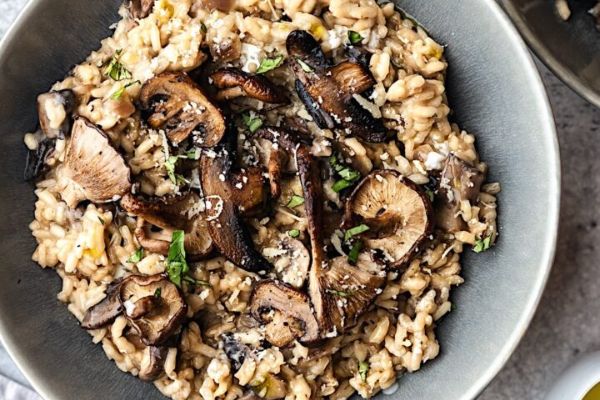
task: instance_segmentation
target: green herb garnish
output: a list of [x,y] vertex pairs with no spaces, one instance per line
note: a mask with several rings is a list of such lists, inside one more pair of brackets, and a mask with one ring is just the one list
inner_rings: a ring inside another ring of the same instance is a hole
[[212,285],[207,281],[193,278],[189,276],[185,276],[184,278],[183,276],[183,280],[195,286],[199,286],[212,287]]
[[358,242],[354,243],[348,255],[347,259],[350,264],[356,264],[358,257],[363,246],[362,242],[360,241],[356,241]]
[[359,364],[359,371],[358,369],[359,375],[360,377],[363,382],[366,382],[367,375],[369,370],[369,363],[365,361],[360,361]]
[[307,64],[307,63],[300,59],[296,59],[296,60],[301,67],[303,71],[308,73],[313,72],[313,71],[312,67]]
[[338,161],[337,157],[334,155],[329,158],[329,162],[332,168],[342,179],[335,182],[332,186],[332,190],[337,193],[341,192],[341,191],[354,185],[360,179],[361,175],[358,171],[346,166]]
[[491,245],[491,236],[487,236],[486,238],[480,239],[475,242],[475,246],[473,247],[473,251],[477,253],[479,253],[485,251],[489,249]]
[[428,198],[429,198],[430,202],[433,202],[434,200],[435,195],[433,191],[434,190],[428,189],[425,191]]
[[179,230],[172,233],[172,238],[168,252],[168,255],[166,264],[169,280],[179,287],[181,287],[182,280],[189,271],[189,267],[187,263],[184,245],[185,234],[184,231]]
[[348,39],[351,44],[354,45],[358,44],[358,43],[362,42],[363,38],[358,32],[351,30],[349,30],[348,33]]
[[192,149],[187,151],[185,155],[186,156],[181,158],[185,158],[193,160],[198,160],[200,157],[200,151],[198,148],[194,148]]
[[348,292],[335,290],[331,289],[327,289],[327,292],[339,297],[346,298],[352,296],[352,293]]
[[161,298],[161,289],[160,287],[156,289],[154,293],[154,297],[159,298]]
[[266,73],[267,72],[277,68],[281,65],[284,59],[284,55],[279,55],[274,58],[268,58],[262,59],[260,64],[256,72],[258,74]]
[[289,201],[286,206],[289,208],[294,208],[300,205],[304,204],[305,201],[303,197],[296,195],[292,195]]
[[341,192],[343,190],[352,186],[353,182],[343,179],[336,181],[332,186],[332,190],[337,193]]
[[301,232],[297,229],[293,229],[288,231],[288,235],[293,238],[295,238],[299,237],[300,233]]
[[200,22],[200,28],[203,33],[206,33],[207,32],[207,28],[205,24],[202,22]]
[[123,49],[115,50],[115,53],[111,59],[111,60],[103,72],[105,75],[111,78],[116,81],[120,81],[126,79],[130,79],[132,76],[130,72],[122,65],[120,61],[120,57]]
[[99,216],[98,217],[99,222],[103,225],[105,225],[105,222],[103,218]]
[[255,115],[253,116],[247,113],[246,113],[242,115],[243,121],[246,126],[249,130],[252,133],[256,132],[263,124],[263,122],[261,118]]
[[344,239],[347,241],[351,238],[367,231],[371,228],[364,224],[360,224],[345,231]]
[[137,263],[141,261],[143,257],[143,248],[140,248],[136,250],[136,252],[131,255],[127,261],[127,263]]
[[178,156],[169,156],[165,161],[164,165],[167,172],[167,174],[169,178],[173,183],[177,185],[178,180],[175,171],[176,164],[179,158]]
[[111,99],[115,100],[119,100],[122,96],[127,88],[136,84],[140,84],[142,83],[138,80],[137,80],[135,81],[134,81],[122,86],[121,88],[116,91],[111,95]]

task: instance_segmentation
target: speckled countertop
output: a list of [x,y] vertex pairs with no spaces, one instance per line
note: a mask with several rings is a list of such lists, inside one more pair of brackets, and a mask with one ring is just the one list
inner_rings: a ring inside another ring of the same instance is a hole
[[[544,67],[538,64],[554,110],[560,143],[562,163],[562,201],[558,248],[554,267],[540,306],[528,331],[517,349],[505,367],[481,395],[478,400],[515,399],[540,399],[559,373],[582,354],[600,349],[600,200],[600,115],[600,111],[577,96]],[[0,0],[0,35],[1,37],[27,0]],[[9,361],[4,353],[0,350],[0,371],[12,376],[18,380],[22,379],[19,374],[11,370]]]

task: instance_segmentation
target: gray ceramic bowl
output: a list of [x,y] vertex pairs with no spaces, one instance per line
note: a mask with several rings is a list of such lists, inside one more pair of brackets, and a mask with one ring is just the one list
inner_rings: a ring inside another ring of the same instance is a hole
[[[502,181],[503,190],[500,196],[500,239],[497,247],[478,256],[469,251],[464,260],[465,283],[452,296],[458,308],[443,320],[438,330],[443,353],[417,373],[404,377],[394,398],[440,400],[470,399],[476,396],[502,367],[522,336],[534,312],[550,269],[556,238],[559,203],[559,161],[553,120],[541,80],[521,39],[493,0],[461,0],[460,5],[446,0],[401,0],[400,5],[421,21],[440,42],[447,43],[450,66],[448,91],[455,118],[463,127],[476,134],[482,158],[489,162],[492,180]],[[53,271],[41,269],[29,259],[35,245],[27,227],[32,218],[34,197],[31,186],[21,179],[25,156],[22,134],[33,129],[36,123],[35,98],[98,45],[99,40],[109,34],[108,26],[117,19],[118,0],[93,1],[79,0],[38,0],[30,3],[5,39],[0,49],[0,218],[0,282],[0,332],[3,342],[32,384],[48,400],[148,399],[161,397],[153,387],[119,371],[56,299],[61,283]]]
[[572,15],[569,21],[562,21],[555,13],[554,0],[501,0],[505,9],[525,39],[540,59],[571,88],[593,104],[600,108],[600,31],[595,28],[594,20],[587,12],[598,0],[568,0],[572,10]]

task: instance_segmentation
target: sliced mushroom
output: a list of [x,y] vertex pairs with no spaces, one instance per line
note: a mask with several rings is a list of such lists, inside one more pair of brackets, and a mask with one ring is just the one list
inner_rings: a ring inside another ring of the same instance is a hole
[[239,342],[231,332],[226,332],[221,336],[223,348],[224,351],[230,361],[234,371],[238,371],[244,362],[245,358],[250,354],[250,350],[248,346]]
[[266,103],[285,103],[288,101],[284,89],[273,84],[269,79],[262,75],[252,75],[235,68],[223,68],[210,75],[214,85],[221,90],[217,95],[217,99],[222,100],[229,100],[237,97],[244,96],[250,97]]
[[59,91],[53,91],[39,95],[37,99],[37,107],[40,127],[44,134],[49,138],[63,138],[69,133],[71,126],[71,114],[74,110],[76,101],[75,96],[72,90],[67,89]]
[[270,187],[270,194],[273,199],[278,199],[281,194],[281,180],[283,175],[283,171],[285,167],[289,160],[287,153],[282,149],[272,149],[269,155],[268,163],[267,167],[269,179]]
[[111,145],[105,133],[100,129],[82,117],[78,117],[74,122],[70,141],[65,156],[63,175],[66,179],[65,186],[61,192],[62,197],[70,207],[74,207],[81,201],[86,199],[96,203],[103,203],[117,200],[129,191],[131,185],[130,180],[130,171],[122,157]]
[[453,155],[450,155],[445,162],[439,181],[439,195],[436,201],[436,223],[443,229],[451,233],[464,230],[468,227],[460,214],[461,202],[466,199],[471,202],[475,202],[480,191],[481,186],[485,178],[484,174],[480,171]]
[[[172,231],[181,230],[185,231],[184,247],[187,253],[191,258],[196,259],[207,256],[213,250],[213,243],[208,230],[208,224],[204,208],[204,203],[194,191],[187,194],[169,198],[165,197],[148,200],[128,194],[123,197],[120,203],[122,208],[129,213],[137,216],[142,220],[135,232],[139,242],[145,248],[150,251],[166,255],[169,247]],[[147,230],[148,226],[142,222],[147,222],[164,230],[160,237]]]
[[149,346],[157,346],[162,344],[166,341],[180,328],[182,321],[185,316],[187,306],[182,296],[175,285],[162,275],[145,276],[131,275],[123,281],[120,287],[119,296],[125,315],[133,329],[139,334],[143,343]]
[[257,167],[250,167],[232,175],[231,179],[232,193],[234,201],[237,206],[240,213],[243,217],[255,216],[264,211],[268,198],[268,193],[262,173],[261,169]]
[[287,234],[280,237],[276,237],[266,243],[262,250],[262,254],[269,260],[274,267],[278,277],[282,281],[296,288],[301,288],[306,280],[310,264],[310,255],[303,243],[299,240],[291,238]]
[[385,283],[385,272],[372,270],[375,265],[368,254],[362,254],[356,266],[350,264],[345,257],[337,257],[330,261],[329,267],[325,273],[322,282],[322,288],[336,305],[329,310],[333,311],[329,318],[335,328],[335,332],[340,333],[356,324],[357,320],[370,306],[381,288]]
[[142,380],[147,381],[152,381],[157,379],[164,373],[164,365],[168,352],[168,347],[147,346],[144,350],[142,358],[138,377]]
[[[318,42],[306,31],[296,30],[289,34],[286,43],[288,54],[292,57],[291,66],[298,79],[296,86],[298,94],[321,128],[331,128],[335,126],[345,129],[350,135],[355,135],[368,142],[380,143],[386,140],[387,135],[381,118],[375,118],[371,112],[362,107],[352,95],[362,93],[374,85],[375,81],[366,67],[360,64],[346,61],[333,67],[330,67]],[[331,117],[327,119],[323,114],[312,111],[316,107],[321,109]]]
[[131,17],[135,19],[142,19],[147,17],[151,13],[154,4],[154,0],[130,0],[129,8]]
[[101,301],[87,310],[81,323],[81,327],[88,330],[101,328],[112,322],[122,311],[122,306],[119,297],[119,291],[122,280],[117,280],[108,285],[106,292],[106,297]]
[[210,102],[199,87],[184,73],[177,73],[165,72],[153,78],[144,84],[140,93],[140,101],[143,114],[151,127],[165,129],[170,140],[175,144],[182,142],[191,134],[198,145],[205,147],[213,147],[219,143],[225,132],[225,120],[219,109]]
[[430,202],[425,193],[413,182],[403,178],[396,170],[377,170],[365,177],[355,189],[346,204],[344,223],[345,229],[361,224],[366,224],[370,229],[364,236],[364,243],[367,248],[383,252],[387,260],[392,267],[398,267],[407,262],[431,233],[433,226],[432,210]]
[[234,192],[229,181],[231,174],[231,152],[223,149],[213,158],[207,154],[203,154],[200,161],[201,179],[201,185],[206,201],[209,215],[207,219],[209,223],[208,228],[213,241],[221,254],[238,266],[248,271],[260,273],[270,270],[272,266],[268,262],[254,247],[251,237],[239,214],[235,201]]
[[27,154],[25,171],[24,174],[24,179],[27,181],[35,180],[43,174],[47,170],[48,166],[47,162],[54,153],[57,139],[45,137],[38,144],[36,150],[29,150]]
[[265,335],[267,340],[272,344],[279,347],[285,347],[297,339],[303,342],[312,342],[319,339],[319,326],[312,312],[309,298],[303,293],[283,283],[272,280],[264,280],[255,285],[250,304],[250,313],[258,320],[266,325]]

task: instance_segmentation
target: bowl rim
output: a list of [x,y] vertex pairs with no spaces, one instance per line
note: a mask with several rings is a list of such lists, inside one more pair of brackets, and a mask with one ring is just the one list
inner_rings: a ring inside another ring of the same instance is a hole
[[556,57],[547,48],[535,35],[512,2],[508,0],[500,0],[502,7],[508,15],[524,39],[535,54],[559,79],[579,95],[590,103],[600,108],[600,93],[592,89],[587,85],[572,71],[568,68]]
[[[507,362],[523,337],[538,307],[552,267],[557,243],[560,208],[561,174],[558,140],[552,111],[545,87],[532,57],[525,43],[507,15],[495,0],[480,0],[485,2],[515,46],[516,51],[513,56],[520,58],[524,66],[533,91],[537,93],[538,107],[545,116],[542,120],[542,131],[546,132],[547,140],[545,144],[549,153],[550,164],[548,166],[550,179],[548,183],[549,201],[546,219],[550,228],[547,234],[544,247],[538,250],[541,255],[539,269],[534,285],[535,289],[531,293],[511,336],[498,351],[493,361],[469,389],[463,393],[459,400],[468,400],[473,399],[482,392]],[[10,340],[7,334],[10,327],[0,318],[0,341],[14,362],[34,389],[46,400],[61,400],[44,380],[38,377],[34,360],[27,359],[20,350],[18,342]],[[42,4],[42,0],[28,0],[25,5],[0,41],[0,60],[5,57],[11,43],[17,39],[18,32],[26,27],[26,23],[36,8]]]

